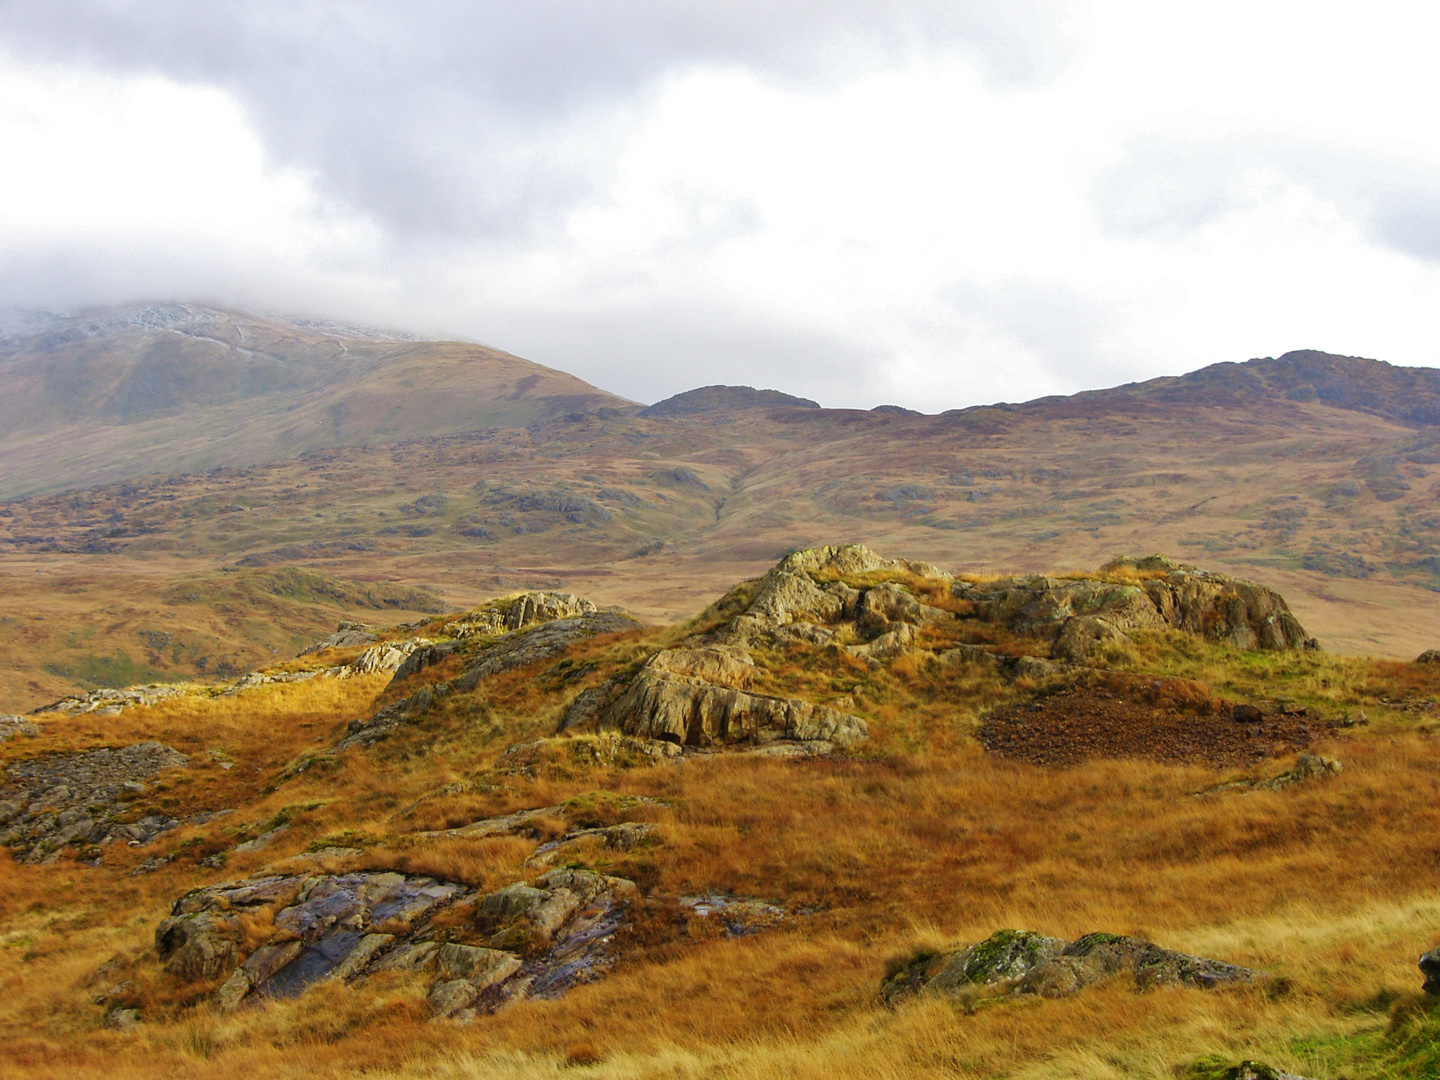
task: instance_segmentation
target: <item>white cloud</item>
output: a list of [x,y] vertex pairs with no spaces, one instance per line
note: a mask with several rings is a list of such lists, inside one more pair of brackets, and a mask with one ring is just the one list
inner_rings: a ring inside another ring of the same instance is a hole
[[[73,302],[157,295],[202,296],[474,336],[644,400],[716,380],[772,385],[835,405],[903,404],[928,410],[1074,390],[1308,346],[1420,365],[1438,362],[1429,320],[1440,294],[1440,135],[1427,116],[1440,78],[1426,54],[1440,15],[1382,3],[1357,20],[1350,5],[1214,3],[1203,9],[1101,0],[1064,25],[1051,4],[996,22],[1003,5],[969,5],[961,27],[940,25],[945,5],[913,4],[900,21],[870,20],[863,5],[848,7],[807,40],[803,3],[773,25],[804,61],[786,60],[758,25],[729,35],[723,5],[696,22],[657,22],[653,39],[631,40],[652,7],[585,8],[596,52],[572,72],[545,53],[547,26],[508,6],[504,32],[558,87],[531,73],[507,91],[478,45],[466,75],[467,38],[438,39],[435,19],[360,5],[326,21],[327,4],[240,26],[233,56],[176,15],[197,41],[107,49],[58,25],[11,37],[36,55],[0,71],[0,137],[20,166],[0,172],[0,300]],[[273,67],[274,34],[306,57],[292,75]],[[555,40],[578,56],[584,21]],[[0,31],[18,9],[0,0]],[[482,8],[439,6],[457,19]]]

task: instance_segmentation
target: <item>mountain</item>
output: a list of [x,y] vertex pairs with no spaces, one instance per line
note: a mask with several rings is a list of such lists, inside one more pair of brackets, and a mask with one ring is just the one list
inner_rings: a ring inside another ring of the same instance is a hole
[[[129,310],[28,335],[9,352],[43,371],[45,357],[123,357],[120,340],[150,340],[218,351],[207,379],[191,383],[180,412],[126,424],[104,411],[143,396],[92,393],[87,415],[112,417],[62,428],[109,448],[101,466],[126,479],[58,491],[77,463],[38,457],[8,479],[51,492],[0,502],[0,563],[11,616],[0,620],[0,707],[17,709],[142,668],[162,678],[202,675],[198,660],[240,666],[261,662],[281,640],[267,624],[262,591],[185,606],[177,582],[295,568],[365,585],[428,589],[448,603],[469,604],[504,589],[571,587],[649,618],[680,619],[728,581],[756,572],[784,551],[829,542],[869,542],[903,549],[940,564],[996,573],[1098,565],[1121,553],[1164,552],[1281,587],[1327,649],[1408,657],[1440,642],[1440,428],[1423,422],[1436,373],[1317,353],[1297,353],[1065,397],[923,415],[891,407],[847,411],[752,387],[705,387],[644,410],[557,373],[473,345],[405,342],[394,335],[171,307]],[[316,388],[243,394],[221,377],[238,354],[204,339],[255,341],[262,330],[299,358],[281,371]],[[349,426],[312,422],[307,438],[336,443],[292,454],[272,438],[258,462],[208,467],[248,449],[212,435],[231,414],[272,435],[342,401],[355,403]],[[401,439],[401,430],[373,433],[352,417],[381,415],[398,406],[405,421],[453,432]],[[495,393],[454,391],[445,403],[414,396],[468,379]],[[81,636],[68,628],[86,604],[109,612]],[[172,438],[152,450],[122,441],[154,431]],[[208,465],[203,471],[163,470],[182,453]],[[256,403],[300,401],[277,419]],[[155,329],[141,310],[187,329]],[[151,648],[157,630],[175,639],[166,649]],[[365,368],[346,382],[335,363]]]
[[768,389],[760,390],[747,386],[713,385],[681,393],[656,403],[643,410],[640,415],[647,417],[670,417],[712,413],[722,414],[737,409],[770,408],[821,408],[817,402]]
[[386,443],[493,427],[520,427],[577,410],[634,407],[571,376],[483,346],[460,342],[426,342],[404,335],[311,320],[256,315],[188,304],[158,304],[89,311],[42,320],[32,315],[0,337],[0,498],[89,485],[160,472],[186,472],[280,460],[329,446]]

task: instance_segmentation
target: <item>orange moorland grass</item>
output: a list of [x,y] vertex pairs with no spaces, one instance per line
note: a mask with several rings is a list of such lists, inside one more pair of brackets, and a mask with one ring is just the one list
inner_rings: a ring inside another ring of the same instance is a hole
[[[508,774],[500,754],[507,744],[550,732],[566,700],[604,675],[588,661],[634,664],[672,632],[591,641],[562,662],[495,677],[475,696],[450,700],[376,749],[320,758],[303,773],[281,768],[337,738],[346,720],[371,708],[382,680],[313,680],[212,700],[179,699],[112,718],[55,719],[24,753],[158,737],[193,754],[220,744],[236,768],[199,761],[188,784],[161,781],[194,805],[232,799],[236,815],[162,838],[152,852],[283,822],[290,830],[263,851],[238,854],[218,873],[185,858],[139,878],[127,875],[145,853],[120,851],[102,867],[0,865],[0,1040],[15,1075],[335,1075],[371,1068],[385,1075],[540,1075],[561,1067],[579,1045],[610,1075],[801,1075],[939,1071],[1097,1077],[1160,1073],[1188,1053],[1273,1045],[1297,1031],[1345,1032],[1376,1019],[1364,1002],[1414,982],[1408,969],[1433,923],[1440,745],[1398,712],[1385,731],[1340,733],[1320,749],[1345,761],[1341,776],[1275,792],[1197,796],[1220,778],[1209,769],[1101,761],[1059,771],[986,758],[965,737],[981,706],[1018,693],[977,666],[911,662],[879,671],[842,653],[765,652],[761,684],[818,700],[850,693],[876,736],[859,758],[799,761],[722,756],[669,766]],[[155,924],[186,888],[260,870],[392,868],[456,879],[488,890],[535,874],[521,866],[535,842],[521,837],[429,838],[412,834],[512,810],[557,805],[566,824],[634,818],[656,823],[658,844],[632,852],[581,851],[595,868],[640,880],[659,897],[718,890],[773,899],[793,913],[778,929],[746,941],[717,940],[676,923],[638,924],[612,977],[553,1002],[526,1002],[465,1030],[424,1022],[424,981],[384,978],[354,988],[319,986],[298,999],[221,1017],[162,972],[149,950]],[[1024,1002],[962,1016],[948,1003],[923,1002],[888,1011],[875,998],[887,961],[915,950],[975,941],[1006,925],[1070,937],[1096,929],[1145,934],[1167,945],[1263,967],[1285,977],[1286,994],[1169,992],[1142,996],[1113,986],[1067,1002]],[[1380,693],[1431,694],[1436,679],[1360,661],[1242,655],[1144,640],[1156,670],[1242,687],[1303,685],[1335,706]],[[148,1021],[137,1033],[101,1031],[91,975],[114,955]],[[360,846],[358,856],[299,860],[309,847]]]
[[[650,1072],[636,1056],[680,1047],[710,1065],[749,1059],[763,1074],[769,1046],[841,1040],[856,1069],[865,1056],[853,1039],[920,1066],[972,1069],[981,1076],[1002,1057],[1014,1063],[1053,1055],[1057,1047],[1137,1040],[1158,1054],[1206,1018],[1216,1030],[1292,1030],[1300,1021],[1323,1031],[1355,1023],[1344,1008],[1403,980],[1392,958],[1423,948],[1425,926],[1399,902],[1429,881],[1440,814],[1436,746],[1428,739],[1357,738],[1345,741],[1346,773],[1330,781],[1279,793],[1195,798],[1210,773],[1137,763],[1098,763],[1061,771],[996,762],[980,755],[840,763],[722,759],[636,771],[612,779],[670,805],[646,811],[661,824],[662,845],[641,857],[655,861],[657,890],[671,893],[720,888],[820,908],[761,938],[699,943],[662,963],[645,963],[643,949],[608,980],[553,1002],[518,1006],[463,1034],[425,1028],[434,1052],[474,1043],[555,1058],[583,1034],[609,1062],[628,1054],[634,1076]],[[961,1036],[951,1008],[926,1003],[891,1015],[873,1002],[886,959],[917,945],[974,941],[1005,924],[1067,936],[1098,928],[1147,934],[1164,943],[1267,967],[1290,979],[1290,996],[1100,993],[1068,1003],[1029,1003],[965,1018]],[[67,908],[7,918],[10,933],[32,934],[27,961],[5,951],[0,970],[28,1004],[0,1016],[0,1032],[21,1044],[68,1038],[63,1058],[77,1071],[120,1036],[99,1032],[78,988],[110,952],[127,952],[160,988],[143,950],[163,905],[156,880],[128,879],[125,922],[116,925],[112,874],[70,869]],[[297,1002],[205,1022],[214,1064],[266,1068],[276,1045],[288,1046],[286,1061],[322,1071],[337,1029],[354,1032],[332,1058],[335,1067],[402,1065],[372,1041],[395,1036],[405,1016],[422,1014],[418,987],[376,986],[308,994]],[[414,862],[404,868],[503,882],[532,846],[512,837],[415,849],[412,857],[451,855],[474,860],[467,869]],[[190,1024],[183,1011],[167,1022],[161,1013],[138,1041],[163,1060],[155,1041]],[[341,1015],[316,1028],[320,1000]],[[910,1037],[945,1047],[929,1056]],[[57,868],[26,867],[15,870],[38,877]],[[373,865],[398,865],[388,850]]]

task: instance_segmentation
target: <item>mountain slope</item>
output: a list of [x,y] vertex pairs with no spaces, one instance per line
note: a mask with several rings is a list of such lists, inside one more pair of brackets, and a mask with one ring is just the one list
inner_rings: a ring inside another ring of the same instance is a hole
[[633,406],[574,377],[486,347],[462,342],[423,342],[400,335],[318,322],[259,316],[194,305],[169,304],[83,312],[0,339],[0,498],[105,482],[158,472],[187,472],[285,459],[322,447],[389,442],[494,427],[521,426],[576,410]]

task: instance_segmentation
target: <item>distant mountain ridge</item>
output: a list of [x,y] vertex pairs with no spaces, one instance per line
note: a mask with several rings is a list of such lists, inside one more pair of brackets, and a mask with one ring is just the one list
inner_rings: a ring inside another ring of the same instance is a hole
[[1398,367],[1376,360],[1304,350],[1072,395],[922,414],[890,405],[871,410],[823,409],[816,401],[772,389],[719,385],[695,388],[644,408],[557,370],[472,342],[420,340],[413,335],[313,318],[253,314],[200,304],[154,303],[58,314],[0,312],[0,499],[160,474],[283,461],[320,449],[399,442],[605,415],[612,421],[771,416],[817,430],[867,415],[880,422],[913,426],[916,439],[959,428],[976,435],[1002,429],[1010,417],[1053,418],[1133,415],[1157,407],[1252,408],[1263,400],[1283,410],[1310,403],[1359,412],[1420,429],[1440,427],[1440,369]]
[[609,407],[633,411],[638,406],[569,375],[472,342],[423,342],[410,335],[312,319],[256,315],[193,304],[149,304],[55,316],[12,317],[8,331],[0,335],[0,497],[101,483],[155,472],[185,472],[287,459],[320,448],[431,437],[487,428],[523,426],[581,410]]
[[1266,357],[1247,361],[1218,363],[1180,376],[1164,377],[1114,388],[1082,392],[1068,399],[1055,397],[1025,403],[1031,407],[1064,401],[1112,403],[1120,399],[1231,406],[1262,396],[1303,403],[1313,402],[1382,417],[1415,426],[1440,425],[1440,368],[1400,367],[1378,360],[1333,354],[1315,350],[1295,350],[1276,358]]

